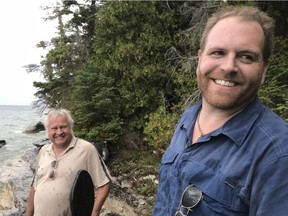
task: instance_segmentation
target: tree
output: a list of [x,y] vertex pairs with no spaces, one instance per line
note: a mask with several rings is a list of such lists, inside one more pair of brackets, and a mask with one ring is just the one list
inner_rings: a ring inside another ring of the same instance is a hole
[[[179,101],[174,96],[175,86],[173,80],[169,82],[171,75],[171,67],[167,63],[165,54],[171,46],[177,47],[179,42],[174,40],[180,28],[186,26],[185,20],[181,19],[180,14],[175,13],[167,6],[165,2],[107,2],[99,11],[97,15],[95,36],[93,46],[95,54],[91,56],[88,69],[80,70],[76,77],[76,87],[74,94],[81,106],[76,108],[87,117],[81,119],[81,128],[97,127],[101,124],[103,128],[111,122],[114,124],[116,120],[124,131],[137,131],[142,133],[147,118],[144,118],[147,114],[156,111],[163,102],[163,98],[171,103]],[[84,94],[86,94],[85,98],[77,97]],[[173,3],[176,6],[181,3]]]
[[[85,1],[92,3],[88,4],[80,4],[76,1],[63,1],[62,4],[58,3],[53,7],[43,7],[43,9],[52,11],[46,20],[58,19],[58,35],[49,42],[40,41],[40,42],[37,46],[47,51],[47,53],[39,65],[30,65],[26,66],[28,72],[39,72],[43,74],[44,82],[34,82],[33,85],[38,89],[35,95],[39,100],[34,102],[34,106],[39,107],[43,106],[46,107],[70,107],[72,97],[71,93],[74,86],[74,79],[75,73],[87,63],[87,60],[90,54],[94,33],[94,24],[97,5],[96,6],[96,1]],[[64,17],[67,21],[63,22]]]

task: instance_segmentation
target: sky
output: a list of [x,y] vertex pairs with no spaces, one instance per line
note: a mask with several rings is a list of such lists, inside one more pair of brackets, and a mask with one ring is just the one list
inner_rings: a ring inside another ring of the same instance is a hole
[[23,66],[30,64],[39,64],[41,60],[41,56],[46,53],[41,49],[35,46],[42,40],[51,40],[57,31],[56,24],[58,23],[49,21],[44,22],[43,18],[47,12],[40,9],[40,6],[55,5],[58,0],[27,0],[9,1],[1,1],[0,24],[1,29],[0,40],[0,105],[30,105],[36,99],[34,93],[38,90],[33,85],[33,81],[43,81],[41,74],[34,72],[28,74]]

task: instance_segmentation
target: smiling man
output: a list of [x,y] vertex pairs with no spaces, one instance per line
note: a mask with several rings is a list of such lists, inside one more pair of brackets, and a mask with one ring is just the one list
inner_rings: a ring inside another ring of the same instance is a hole
[[158,192],[152,216],[176,216],[189,215],[214,216],[219,215],[246,216],[281,216],[287,214],[288,208],[288,178],[284,175],[288,170],[288,124],[268,108],[263,105],[257,96],[258,91],[265,79],[265,75],[269,65],[269,59],[273,45],[273,39],[274,21],[266,14],[253,7],[233,7],[221,9],[209,19],[201,38],[200,49],[198,53],[197,82],[202,95],[202,100],[184,112],[179,122],[169,147],[166,151],[161,161]]
[[[89,216],[99,216],[102,207],[108,195],[110,184],[110,175],[104,163],[97,152],[96,148],[90,143],[82,139],[75,137],[73,131],[73,120],[69,111],[65,109],[51,109],[48,114],[45,124],[47,135],[51,143],[42,147],[38,153],[36,171],[34,181],[30,191],[26,216],[71,216],[72,213],[69,199],[74,180],[79,170],[86,170],[90,175],[92,179],[95,191],[95,197],[93,209]],[[93,194],[92,201],[93,203]]]

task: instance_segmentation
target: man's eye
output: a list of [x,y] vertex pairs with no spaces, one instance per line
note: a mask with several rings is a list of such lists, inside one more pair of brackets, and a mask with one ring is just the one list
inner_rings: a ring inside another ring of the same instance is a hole
[[50,129],[54,131],[55,131],[59,129],[62,130],[66,129],[68,126],[69,125],[62,125],[64,126],[54,127]]
[[246,54],[242,54],[244,55],[240,55],[239,60],[240,58],[240,61],[247,64],[252,63],[256,60],[255,59],[254,56]]
[[220,56],[224,55],[224,52],[222,51],[213,51],[213,53],[212,51],[210,55],[213,56]]

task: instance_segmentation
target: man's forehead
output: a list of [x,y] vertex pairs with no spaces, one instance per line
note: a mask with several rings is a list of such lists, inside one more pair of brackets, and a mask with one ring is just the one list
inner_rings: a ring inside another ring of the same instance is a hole
[[[258,51],[259,47],[263,47],[264,43],[264,34],[263,30],[258,22],[252,21],[244,21],[236,17],[230,17],[221,20],[215,24],[216,25],[212,28],[207,36],[205,44],[205,49],[213,47],[225,47],[225,45],[229,46],[233,45],[237,46],[241,45],[241,49],[256,52]],[[255,47],[252,46],[255,45]]]
[[50,125],[54,124],[52,125],[61,124],[68,124],[68,119],[64,116],[53,116],[54,117],[50,117],[48,120],[48,124]]

